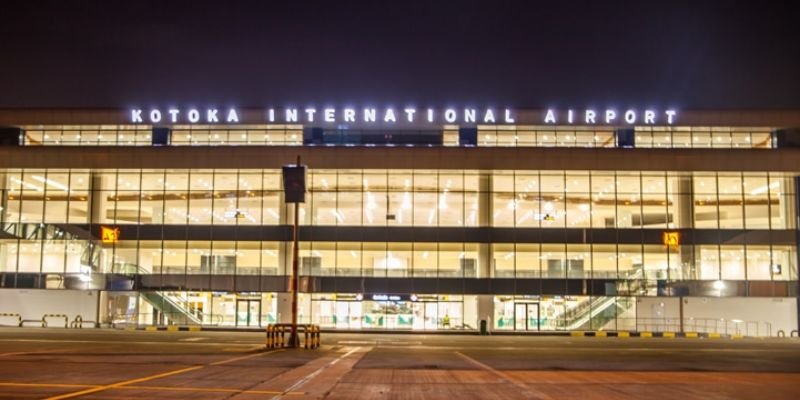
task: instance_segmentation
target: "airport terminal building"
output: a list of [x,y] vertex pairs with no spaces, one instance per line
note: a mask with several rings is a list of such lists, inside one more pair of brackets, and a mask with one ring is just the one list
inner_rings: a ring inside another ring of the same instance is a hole
[[[171,108],[166,106],[125,109],[0,109],[0,313],[14,313],[31,322],[47,314],[61,314],[115,326],[198,325],[209,327],[255,328],[290,320],[293,206],[285,201],[280,167],[300,161],[307,166],[305,202],[299,207],[299,322],[320,324],[323,329],[425,331],[478,330],[483,319],[494,332],[605,330],[710,332],[787,336],[798,329],[798,272],[800,144],[800,110],[558,109],[381,107]],[[10,318],[0,316],[0,324],[14,324]]]

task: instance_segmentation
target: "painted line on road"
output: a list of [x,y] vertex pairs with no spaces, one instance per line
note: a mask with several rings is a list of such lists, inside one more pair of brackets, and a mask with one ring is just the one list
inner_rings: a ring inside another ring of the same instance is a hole
[[272,400],[279,400],[283,396],[301,387],[325,370],[333,366],[342,360],[359,350],[360,350],[360,347],[356,347],[345,353],[337,358],[333,360],[329,363],[310,373],[292,385],[283,392],[273,397]]
[[197,370],[210,366],[220,365],[241,360],[274,353],[283,350],[273,350],[268,352],[253,354],[241,357],[237,357],[230,359],[216,362],[205,365],[201,365],[183,368],[158,374],[128,380],[102,386],[69,393],[47,398],[47,400],[59,400],[73,398],[85,395],[122,387],[180,374]]
[[[285,392],[278,390],[258,390],[242,389],[228,388],[198,387],[193,387],[149,386],[131,385],[118,388],[118,389],[133,390],[147,390],[166,391],[189,392],[210,392],[223,393],[246,394],[256,394],[269,395],[282,394]],[[296,391],[285,393],[285,394],[290,396],[303,395],[306,393]]]
[[6,357],[24,355],[39,355],[53,353],[63,353],[69,351],[69,349],[55,349],[51,350],[27,351],[18,352],[0,353],[0,357]]
[[74,343],[105,344],[124,344],[128,345],[132,344],[155,345],[189,345],[212,346],[242,346],[263,348],[263,344],[256,342],[249,342],[249,344],[242,342],[192,342],[170,341],[122,341],[100,340],[85,340],[63,339],[0,339],[0,343],[5,342],[19,342],[42,343]]
[[183,338],[177,340],[180,342],[194,342],[206,340],[209,339],[206,337],[191,337],[187,338]]
[[514,385],[521,389],[526,398],[547,399],[553,399],[548,395],[530,387],[523,382],[513,377],[502,371],[496,369],[486,364],[472,358],[460,352],[456,351],[455,354],[459,356],[468,362],[478,367],[495,375],[505,381]]
[[369,341],[349,340],[341,340],[343,341],[338,341],[337,344],[348,345],[376,345],[378,341]]
[[19,387],[42,388],[87,388],[100,387],[101,385],[74,384],[47,383],[28,383],[6,382],[0,382],[0,387]]
[[[247,394],[255,394],[272,395],[285,393],[283,391],[277,390],[258,390],[227,388],[203,387],[191,387],[187,386],[177,387],[164,386],[126,385],[114,389],[135,390],[172,391],[185,392],[213,392],[224,393]],[[104,385],[76,384],[48,383],[28,383],[6,382],[0,382],[0,387],[37,388],[72,388],[77,389],[98,388]],[[303,392],[289,392],[285,394],[292,396],[306,394]]]

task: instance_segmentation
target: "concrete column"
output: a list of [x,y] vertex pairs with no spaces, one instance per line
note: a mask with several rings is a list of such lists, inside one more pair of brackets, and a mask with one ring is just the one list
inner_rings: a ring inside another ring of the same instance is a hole
[[[8,194],[6,188],[7,176],[5,172],[0,172],[0,229],[3,229],[3,225],[5,224],[6,216],[8,205]],[[7,257],[7,244],[0,244],[0,271],[9,271],[17,269],[15,265],[11,268],[9,268]]]
[[[675,227],[685,229],[694,227],[694,211],[693,178],[690,176],[679,176],[673,180],[672,186],[676,192],[673,196],[674,203],[673,208],[675,215],[673,215],[673,222]],[[693,248],[689,245],[685,244],[681,244],[678,249],[678,257],[680,257],[680,264],[681,276],[676,277],[672,275],[671,279],[696,279],[698,270],[695,265]]]
[[[108,203],[108,193],[103,191],[106,180],[101,174],[92,173],[89,186],[88,223],[91,225],[99,225],[106,222]],[[100,272],[103,266],[104,259],[103,249],[98,239],[89,245],[93,246],[85,250],[93,252],[89,256],[89,264],[91,265],[93,272]],[[99,230],[90,228],[90,231],[96,232]]]
[[97,314],[95,320],[102,326],[110,326],[112,318],[108,305],[109,305],[108,291],[100,290],[99,289],[97,297],[98,301],[97,310]]
[[278,323],[291,323],[292,315],[291,316],[292,301],[292,297],[290,293],[283,292],[279,292],[277,295],[277,316],[276,318]]
[[780,185],[781,184],[779,192],[780,196],[780,210],[774,210],[771,206],[770,215],[780,214],[780,218],[783,222],[782,225],[772,226],[772,229],[791,229],[789,227],[800,228],[797,223],[797,214],[794,200],[786,195],[789,193],[794,193],[797,197],[797,189],[794,185],[794,179],[790,177],[781,179]]
[[478,329],[479,329],[481,320],[487,320],[487,328],[490,333],[493,329],[494,323],[493,319],[494,311],[494,295],[478,295],[477,303]]
[[[478,211],[478,226],[483,227],[488,227],[492,225],[493,210],[492,209],[492,195],[493,181],[491,173],[481,173],[479,176]],[[493,254],[491,244],[487,243],[480,243],[478,246],[478,265],[477,272],[478,278],[488,278],[492,276]]]
[[681,176],[674,179],[672,186],[675,188],[674,199],[675,204],[673,208],[676,215],[673,216],[673,222],[677,228],[692,228],[693,226],[694,211],[693,190],[693,180],[691,176]]
[[89,224],[98,224],[105,223],[108,215],[106,210],[108,207],[108,202],[107,198],[109,193],[103,191],[105,179],[101,174],[92,174],[90,186],[89,206]]
[[8,196],[7,192],[6,187],[7,176],[5,172],[0,172],[0,224],[5,223],[5,216],[7,212],[8,202]]
[[288,275],[291,271],[291,248],[292,244],[291,241],[281,241],[278,245],[278,256],[277,275]]

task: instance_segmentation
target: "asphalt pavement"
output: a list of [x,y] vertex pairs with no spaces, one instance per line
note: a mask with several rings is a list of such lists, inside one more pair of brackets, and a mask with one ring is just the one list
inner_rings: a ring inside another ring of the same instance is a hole
[[606,337],[434,335],[417,334],[323,333],[321,349],[264,349],[264,334],[257,332],[130,331],[105,329],[0,328],[0,399],[136,399],[155,398],[180,399],[278,399],[282,398],[375,399],[526,399],[641,399],[712,399],[717,398],[800,399],[800,339],[619,338]]

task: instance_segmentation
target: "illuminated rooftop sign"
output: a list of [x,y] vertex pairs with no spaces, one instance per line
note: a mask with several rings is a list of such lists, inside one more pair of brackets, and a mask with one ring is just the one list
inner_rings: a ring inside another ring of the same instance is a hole
[[[187,109],[171,108],[164,109],[156,108],[147,109],[135,108],[130,110],[129,119],[131,123],[165,124],[266,123],[293,124],[372,124],[389,125],[412,124],[516,124],[518,111],[507,108],[498,109],[490,108],[448,108],[441,110],[430,108],[402,107],[404,108],[345,107],[341,108],[329,107],[323,108],[308,107],[304,108],[265,109],[259,121],[243,121],[242,112],[235,108],[220,109],[216,108],[191,108]],[[673,125],[678,113],[674,110],[657,111],[650,109],[639,110],[633,109],[620,110],[608,108],[601,110],[591,109],[577,110],[569,109],[563,110],[547,109],[538,113],[542,115],[538,121],[526,121],[533,124],[551,124],[570,125],[574,124],[595,125]]]

